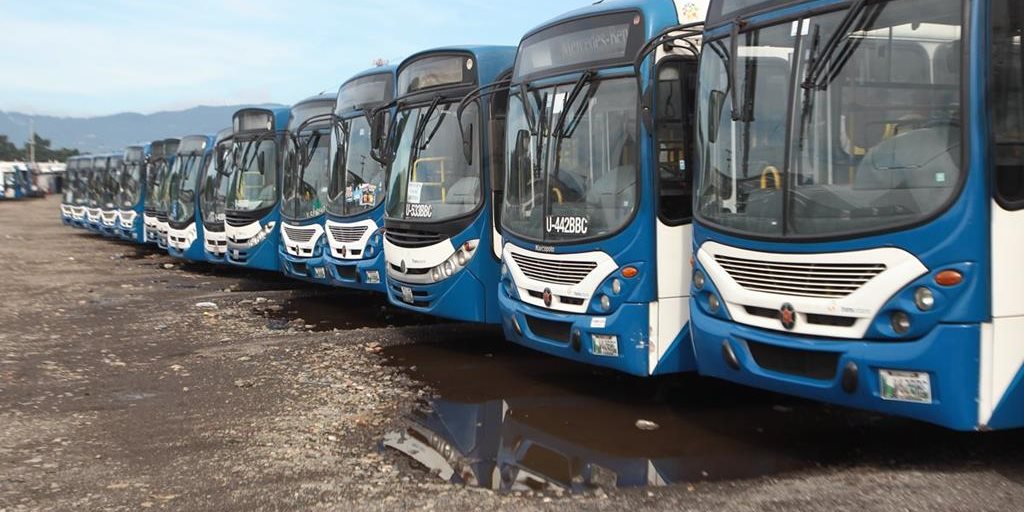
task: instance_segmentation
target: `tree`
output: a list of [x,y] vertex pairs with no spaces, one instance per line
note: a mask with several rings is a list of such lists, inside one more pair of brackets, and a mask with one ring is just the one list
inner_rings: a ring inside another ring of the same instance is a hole
[[0,135],[0,161],[20,160],[22,155],[21,151],[17,147],[14,143],[10,142],[6,135]]

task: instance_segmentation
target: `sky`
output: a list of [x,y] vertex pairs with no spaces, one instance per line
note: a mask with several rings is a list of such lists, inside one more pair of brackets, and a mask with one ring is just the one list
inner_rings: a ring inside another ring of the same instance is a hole
[[526,31],[569,10],[588,5],[594,0],[304,0],[295,3],[276,0],[0,0],[0,110],[31,114],[82,117],[128,112],[148,113],[184,109],[198,105],[229,105],[271,102],[289,104],[325,90],[336,91],[342,81],[382,58],[396,64],[411,53],[434,47],[455,44],[516,44]]

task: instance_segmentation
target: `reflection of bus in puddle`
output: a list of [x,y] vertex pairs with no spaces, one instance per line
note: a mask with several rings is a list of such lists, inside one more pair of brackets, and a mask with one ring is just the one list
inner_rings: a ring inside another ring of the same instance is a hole
[[445,481],[506,492],[525,491],[557,491],[581,492],[588,489],[662,486],[674,483],[749,478],[795,470],[808,465],[806,460],[736,436],[709,430],[707,421],[664,421],[656,431],[641,431],[634,426],[636,419],[628,407],[597,407],[575,399],[533,397],[524,399],[496,400],[473,404],[442,400],[433,402],[429,411],[418,412],[413,417],[413,425],[403,432],[391,433],[382,443],[412,458]]

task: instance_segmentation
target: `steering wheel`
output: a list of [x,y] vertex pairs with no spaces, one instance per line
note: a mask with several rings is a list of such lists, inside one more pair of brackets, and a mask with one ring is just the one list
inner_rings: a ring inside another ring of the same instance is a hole
[[782,176],[777,167],[769,164],[765,166],[761,174],[760,183],[760,187],[763,191],[768,188],[768,177],[770,176],[773,178],[776,190],[781,190],[782,186]]

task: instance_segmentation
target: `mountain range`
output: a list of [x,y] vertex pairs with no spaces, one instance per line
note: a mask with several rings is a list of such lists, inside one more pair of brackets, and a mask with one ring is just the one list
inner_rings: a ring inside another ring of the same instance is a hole
[[179,111],[156,112],[151,114],[123,113],[105,116],[76,118],[72,117],[36,116],[13,112],[0,111],[0,135],[7,135],[10,140],[20,146],[29,139],[30,120],[34,120],[34,129],[40,137],[51,140],[51,148],[73,148],[85,153],[113,152],[122,149],[127,145],[170,137],[177,137],[194,134],[216,134],[219,130],[229,127],[234,112],[249,105],[229,106],[201,106]]

